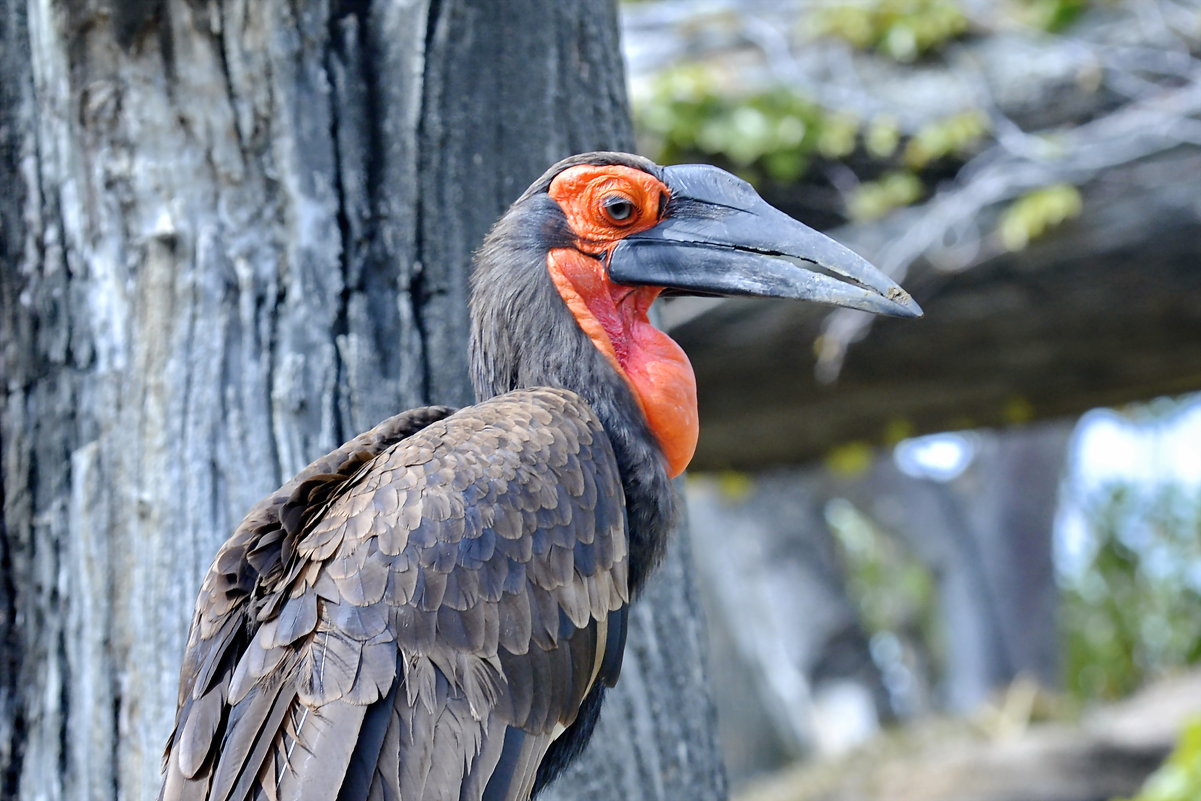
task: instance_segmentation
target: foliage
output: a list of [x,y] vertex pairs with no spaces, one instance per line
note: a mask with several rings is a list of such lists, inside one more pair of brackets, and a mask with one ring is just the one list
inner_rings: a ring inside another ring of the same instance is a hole
[[827,510],[827,519],[835,535],[848,569],[848,583],[853,597],[860,606],[863,620],[869,632],[901,632],[913,626],[924,627],[924,619],[933,599],[935,587],[931,573],[921,560],[905,549],[900,540],[887,534],[848,501],[835,499]]
[[1016,200],[1002,213],[998,225],[998,233],[1002,243],[1008,250],[1015,251],[1024,249],[1030,241],[1068,220],[1081,214],[1083,202],[1080,193],[1075,187],[1068,184],[1054,184],[1026,194]]
[[860,440],[855,440],[837,446],[828,453],[823,460],[826,468],[833,474],[845,478],[853,478],[865,474],[870,468],[875,458],[875,451],[870,443]]
[[906,144],[901,156],[906,166],[916,169],[925,167],[937,160],[953,156],[965,156],[987,132],[989,128],[987,117],[979,110],[972,109],[927,124],[921,127]]
[[[661,69],[638,87],[634,102],[642,149],[663,162],[706,160],[726,167],[793,204],[790,213],[814,213],[822,227],[878,219],[899,208],[948,196],[969,181],[983,189],[968,196],[976,215],[1002,213],[996,233],[1003,247],[1015,251],[1083,211],[1080,190],[1100,168],[1071,169],[1068,164],[1087,148],[1065,148],[1063,142],[1080,141],[1082,128],[1027,133],[1021,126],[1040,113],[990,87],[997,77],[981,66],[1006,64],[989,55],[996,49],[974,41],[953,50],[945,45],[970,34],[973,40],[1009,36],[1043,53],[1054,39],[1039,34],[1060,31],[1075,23],[1098,62],[1080,72],[1078,94],[1095,93],[1114,75],[1124,86],[1169,87],[1173,71],[1157,65],[1154,46],[1138,53],[1110,42],[1115,19],[1139,13],[1117,0],[1009,0],[990,6],[955,0],[854,0],[845,3],[783,4],[771,13],[748,7],[744,21],[735,6],[703,18],[677,22],[677,35],[689,45],[677,51],[692,61]],[[979,101],[965,94],[959,103],[942,105],[929,99],[945,84],[927,77],[958,73],[966,83],[979,84]],[[1094,124],[1083,138],[1109,148],[1125,147],[1123,129]],[[891,77],[879,93],[873,83],[889,73],[920,99],[911,106],[894,101]],[[997,161],[1038,163],[1048,185],[1037,190],[1038,176],[996,169]],[[848,57],[847,49],[829,38],[903,62],[890,66],[860,55]],[[969,213],[951,214],[964,203],[942,207],[943,226],[964,225]],[[1166,15],[1156,23],[1166,31],[1188,19],[1183,7],[1174,22]],[[827,86],[814,58],[840,73]],[[929,116],[958,107],[963,110],[932,121]]]
[[707,66],[694,64],[665,71],[656,77],[649,96],[636,106],[636,120],[656,159],[668,163],[694,159],[724,162],[753,183],[766,179],[786,184],[801,179],[816,159],[841,160],[862,149],[884,171],[878,178],[862,182],[848,196],[848,213],[853,219],[870,220],[922,199],[928,191],[918,171],[944,160],[964,160],[988,131],[987,117],[973,109],[925,124],[906,139],[894,117],[882,115],[865,124],[849,114],[828,110],[786,88],[778,86],[744,96],[730,94],[721,89],[719,77]]
[[1172,666],[1201,663],[1201,496],[1172,483],[1149,488],[1131,484],[1112,484],[1096,495],[1085,509],[1091,529],[1091,552],[1080,569],[1062,577],[1066,686],[1078,698],[1118,698],[1128,693],[1159,671]]
[[882,160],[889,158],[895,154],[898,149],[901,138],[901,133],[898,121],[891,115],[883,114],[876,117],[863,132],[864,145],[868,153],[875,159]]
[[964,33],[967,28],[967,19],[956,0],[867,0],[866,2],[834,4],[818,13],[817,26],[820,33],[844,39],[857,48],[873,50],[900,62],[911,62]]
[[1029,26],[1050,32],[1059,32],[1075,21],[1088,6],[1088,0],[1013,0],[1013,16],[1020,22]]
[[1195,720],[1185,728],[1173,753],[1164,764],[1150,776],[1139,793],[1131,801],[1194,801],[1201,797],[1201,720]]
[[923,195],[923,185],[917,175],[907,170],[897,170],[886,173],[875,181],[867,181],[860,184],[851,195],[849,201],[849,211],[853,220],[865,221],[880,218],[895,208],[910,205]]
[[783,182],[800,178],[815,157],[842,158],[854,149],[859,124],[853,118],[826,110],[781,86],[744,96],[733,96],[719,90],[717,76],[703,65],[691,65],[666,71],[656,78],[650,97],[636,107],[637,122],[643,134],[655,140],[658,160],[670,163],[697,155],[728,162],[749,178],[764,177]]

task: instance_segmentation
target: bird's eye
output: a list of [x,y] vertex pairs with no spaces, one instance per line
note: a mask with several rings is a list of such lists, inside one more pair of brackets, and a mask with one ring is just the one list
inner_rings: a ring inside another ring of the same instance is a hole
[[603,206],[608,217],[615,222],[624,222],[629,220],[633,217],[635,210],[633,202],[627,198],[621,195],[612,195],[604,199]]

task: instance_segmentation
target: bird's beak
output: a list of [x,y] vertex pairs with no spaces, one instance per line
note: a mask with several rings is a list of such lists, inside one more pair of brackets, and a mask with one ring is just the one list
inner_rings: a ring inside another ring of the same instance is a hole
[[659,286],[692,294],[758,296],[803,299],[900,317],[920,317],[923,311],[903,289],[860,256],[766,203],[748,183],[718,168],[705,165],[680,165],[663,169],[663,179],[672,192],[664,220],[645,231],[627,237],[614,248],[609,262],[609,277],[616,283]]

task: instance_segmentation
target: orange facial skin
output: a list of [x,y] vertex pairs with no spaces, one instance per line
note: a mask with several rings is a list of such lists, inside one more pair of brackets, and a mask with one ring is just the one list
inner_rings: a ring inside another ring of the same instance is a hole
[[650,324],[647,314],[663,288],[622,286],[609,280],[605,266],[610,252],[622,238],[657,224],[669,194],[667,187],[648,173],[625,166],[581,165],[567,169],[553,180],[548,194],[557,201],[578,238],[576,248],[558,248],[548,252],[547,265],[552,280],[583,331],[629,384],[662,450],[671,477],[681,474],[694,454],[699,434],[695,375],[686,355],[674,341]]

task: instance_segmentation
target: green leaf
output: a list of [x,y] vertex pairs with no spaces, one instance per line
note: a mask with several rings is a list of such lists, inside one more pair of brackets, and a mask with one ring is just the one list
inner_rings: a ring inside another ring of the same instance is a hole
[[1030,192],[1014,201],[1001,215],[998,225],[998,234],[1003,245],[1010,251],[1021,251],[1032,241],[1069,219],[1079,216],[1084,202],[1078,190],[1069,184],[1056,184]]

